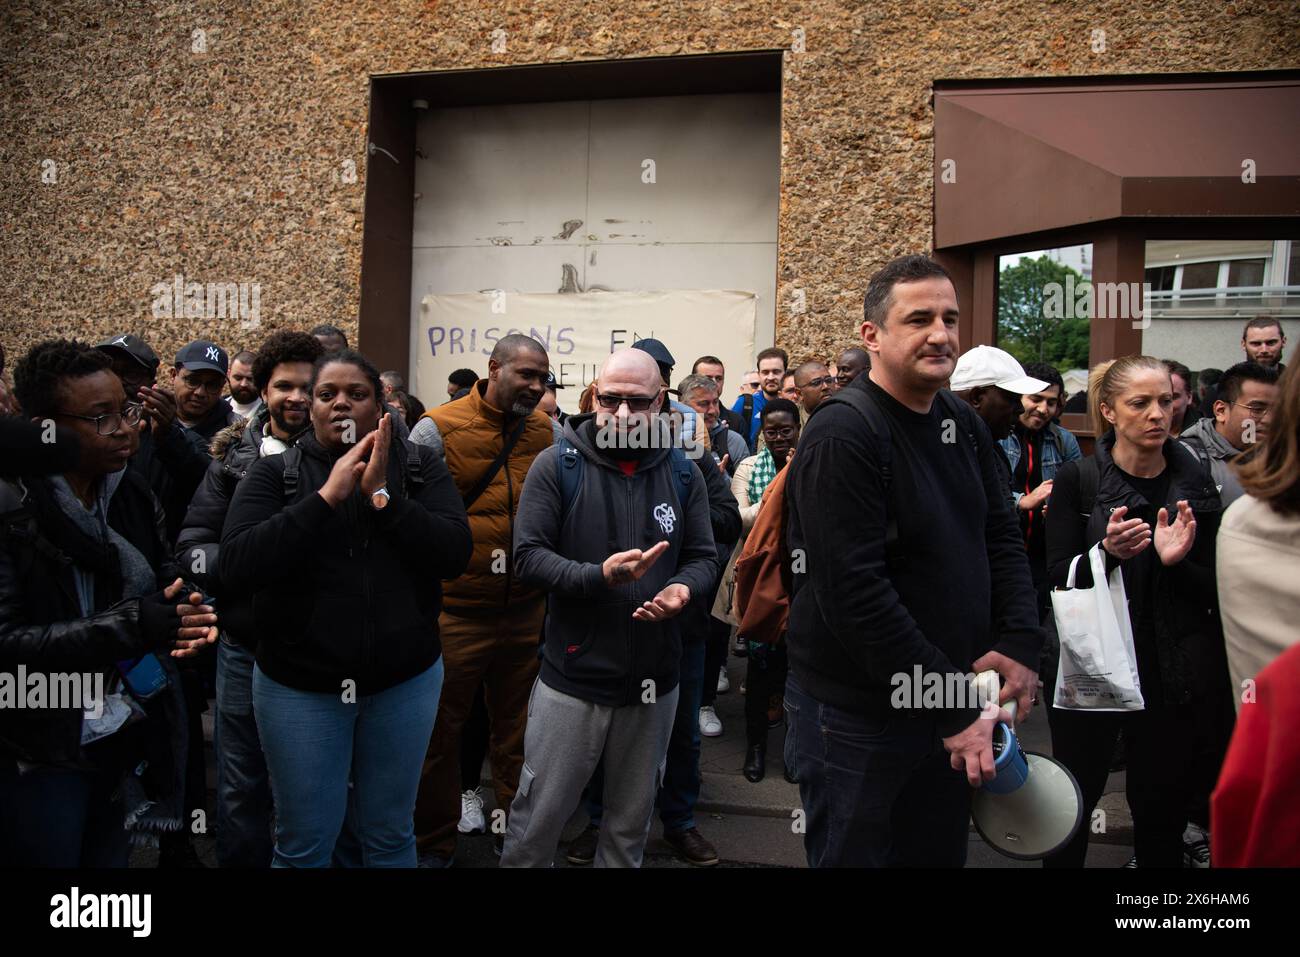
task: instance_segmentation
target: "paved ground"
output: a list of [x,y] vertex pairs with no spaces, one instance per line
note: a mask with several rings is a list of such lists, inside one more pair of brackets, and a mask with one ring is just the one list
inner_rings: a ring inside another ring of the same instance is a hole
[[[721,737],[702,739],[702,789],[696,820],[701,831],[717,848],[724,867],[806,867],[801,835],[793,831],[793,811],[800,806],[798,787],[784,781],[781,755],[784,728],[769,732],[767,776],[761,782],[751,783],[742,776],[745,747],[743,699],[739,691],[745,668],[745,659],[728,659],[732,691],[718,696],[716,706],[725,731]],[[1124,797],[1124,772],[1111,773],[1100,807],[1106,812],[1106,831],[1091,836],[1087,863],[1089,867],[1120,867],[1132,856],[1131,820]],[[497,860],[490,835],[463,837],[458,845],[456,867],[494,867]],[[1025,750],[1051,754],[1046,716],[1040,705],[1019,728]],[[1017,862],[995,853],[972,829],[967,867],[1038,867],[1036,863]],[[656,819],[647,848],[645,867],[687,867],[661,838],[661,827]],[[216,866],[211,836],[202,834],[194,842],[200,858],[208,866]],[[586,824],[586,814],[579,808],[565,829],[565,844],[579,833]],[[139,851],[132,857],[132,866],[154,867],[157,851]],[[215,821],[212,764],[209,754],[208,821]],[[489,819],[494,805],[490,786],[483,787]],[[205,730],[210,750],[211,712],[205,716]],[[556,859],[558,866],[566,866],[563,843]]]

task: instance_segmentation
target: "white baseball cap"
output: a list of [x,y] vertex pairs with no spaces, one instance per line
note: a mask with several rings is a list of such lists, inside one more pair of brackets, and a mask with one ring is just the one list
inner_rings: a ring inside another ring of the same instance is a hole
[[980,345],[973,348],[963,354],[959,359],[950,380],[950,389],[956,393],[979,387],[994,386],[1022,395],[1038,393],[1049,387],[1050,383],[1026,375],[1022,366],[1012,355],[998,348]]

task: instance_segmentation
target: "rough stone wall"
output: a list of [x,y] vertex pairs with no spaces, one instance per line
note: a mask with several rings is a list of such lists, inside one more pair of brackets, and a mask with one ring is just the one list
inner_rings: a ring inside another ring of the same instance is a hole
[[[932,217],[931,84],[934,79],[1244,70],[1300,65],[1300,7],[1289,0],[1108,0],[1098,3],[1003,0],[740,2],[415,2],[408,0],[153,3],[8,0],[0,14],[0,335],[12,362],[38,338],[71,334],[91,340],[126,330],[146,336],[167,361],[182,342],[205,335],[233,348],[253,344],[273,329],[334,322],[355,335],[358,308],[369,74],[792,47],[801,29],[804,52],[787,52],[783,96],[778,339],[795,356],[826,352],[853,339],[866,275],[892,255],[930,248]],[[260,329],[244,329],[236,319],[153,319],[151,288],[179,274],[201,282],[260,283]],[[492,53],[491,33],[499,27],[508,34],[505,53]],[[787,304],[803,289],[807,312],[792,316]],[[1094,29],[1106,30],[1106,52],[1093,52]]]

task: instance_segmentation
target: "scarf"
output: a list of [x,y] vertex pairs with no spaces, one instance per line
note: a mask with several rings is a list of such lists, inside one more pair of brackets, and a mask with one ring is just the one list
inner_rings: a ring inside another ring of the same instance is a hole
[[[123,689],[124,703],[146,719],[138,729],[127,723],[116,740],[110,738],[94,750],[97,755],[120,757],[127,748],[133,748],[114,797],[121,796],[131,843],[135,846],[157,846],[159,833],[179,831],[183,825],[184,775],[189,743],[185,707],[179,674],[170,656],[161,655],[157,658],[168,678],[167,688],[149,702],[137,702]],[[106,522],[110,502],[127,471],[120,470],[105,477],[97,489],[94,509],[88,511],[61,474],[49,480],[54,503],[72,528],[63,527],[53,538],[68,541],[70,531],[88,539],[97,555],[88,568],[73,565],[85,617],[94,614],[94,575],[108,573],[108,584],[121,586],[112,592],[120,599],[140,598],[157,591],[157,574],[143,554]],[[116,557],[117,569],[109,567],[112,556]]]
[[774,479],[778,470],[770,450],[766,447],[757,454],[749,479],[747,488],[750,504],[759,502],[765,489]]

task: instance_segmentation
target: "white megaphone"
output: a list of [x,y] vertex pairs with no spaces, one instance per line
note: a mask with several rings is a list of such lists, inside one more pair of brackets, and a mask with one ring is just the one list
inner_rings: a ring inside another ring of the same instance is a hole
[[[1022,750],[1013,728],[1000,721],[994,731],[993,743],[996,777],[984,783],[973,797],[971,814],[980,836],[998,852],[1013,859],[1024,860],[1042,859],[1064,848],[1074,836],[1082,822],[1083,804],[1080,788],[1070,771],[1052,757]],[[982,700],[998,703],[999,681],[997,672],[989,670],[976,677]],[[1016,702],[1012,699],[1003,706],[1015,718]]]

